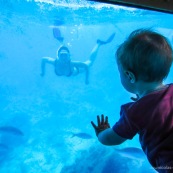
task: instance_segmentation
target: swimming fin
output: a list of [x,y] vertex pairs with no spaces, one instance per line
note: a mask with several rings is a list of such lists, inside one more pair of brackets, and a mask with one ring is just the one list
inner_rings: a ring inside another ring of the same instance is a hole
[[115,37],[115,33],[111,34],[109,38],[105,41],[103,41],[99,39],[98,38],[97,43],[101,45],[104,44],[110,43],[114,38]]
[[55,27],[54,29],[53,27],[53,35],[55,39],[57,39],[61,44],[63,42],[64,38],[63,36],[62,38],[61,32],[59,28]]

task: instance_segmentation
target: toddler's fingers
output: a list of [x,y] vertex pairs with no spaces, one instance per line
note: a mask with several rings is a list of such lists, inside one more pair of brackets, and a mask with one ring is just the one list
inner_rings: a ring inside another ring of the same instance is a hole
[[98,127],[100,124],[100,117],[101,116],[97,115],[97,119]]
[[106,116],[105,120],[105,124],[108,124],[108,116]]
[[97,127],[92,120],[91,123],[94,129],[97,129]]

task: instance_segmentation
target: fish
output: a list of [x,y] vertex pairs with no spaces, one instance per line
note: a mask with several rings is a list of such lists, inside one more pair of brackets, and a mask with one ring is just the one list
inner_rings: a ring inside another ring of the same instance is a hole
[[127,148],[117,149],[115,148],[116,153],[117,153],[123,157],[130,158],[131,159],[135,159],[144,160],[145,159],[145,155],[143,151],[142,150],[142,149],[135,147],[125,147]]
[[91,139],[93,137],[89,134],[85,133],[80,132],[82,133],[73,133],[72,137],[76,137],[84,139]]
[[24,133],[19,129],[15,127],[11,126],[1,126],[0,128],[0,132],[13,134],[14,135],[20,136],[24,136]]

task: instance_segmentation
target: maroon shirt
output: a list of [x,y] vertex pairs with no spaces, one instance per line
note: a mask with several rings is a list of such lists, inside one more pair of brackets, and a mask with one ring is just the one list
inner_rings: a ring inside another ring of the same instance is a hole
[[[113,126],[113,130],[120,136],[127,139],[132,139],[138,132],[141,145],[143,150],[147,156],[149,161],[153,167],[157,169],[158,167],[163,166],[172,166],[172,173],[173,171],[173,84],[169,84],[163,90],[155,91],[147,95],[135,102],[128,103],[121,106],[121,110],[120,114],[121,116],[118,122]],[[166,168],[165,170],[158,169],[157,171],[166,172]]]

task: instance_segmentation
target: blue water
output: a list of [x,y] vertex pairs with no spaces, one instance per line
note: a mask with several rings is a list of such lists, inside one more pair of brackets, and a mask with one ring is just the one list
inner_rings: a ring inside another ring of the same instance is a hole
[[[129,101],[132,95],[126,92],[121,85],[118,72],[116,65],[114,56],[117,46],[128,36],[131,31],[140,27],[151,27],[169,38],[170,41],[173,45],[173,34],[172,15],[163,13],[132,8],[82,1],[63,1],[39,0],[35,1],[19,0],[0,0],[0,118],[0,126],[12,126],[18,129],[22,132],[9,129],[8,132],[0,131],[0,173],[113,173],[151,173],[155,172],[150,165],[146,158],[133,158],[120,155],[115,151],[115,148],[129,147],[140,147],[137,135],[133,140],[129,140],[120,146],[114,147],[105,147],[98,142],[90,123],[91,120],[96,121],[96,115],[104,114],[109,116],[111,126],[118,120],[119,116],[120,106]],[[55,57],[57,49],[61,44],[53,37],[52,29],[56,23],[61,31],[65,41],[71,52],[72,60],[84,61],[88,59],[91,51],[95,44],[98,38],[105,39],[112,33],[116,33],[114,40],[101,48],[95,62],[91,68],[90,85],[85,85],[84,80],[84,73],[74,77],[57,77],[54,73],[52,66],[47,66],[45,78],[40,76],[40,68],[41,58],[45,56]],[[173,71],[172,69],[165,83],[173,82]]]

